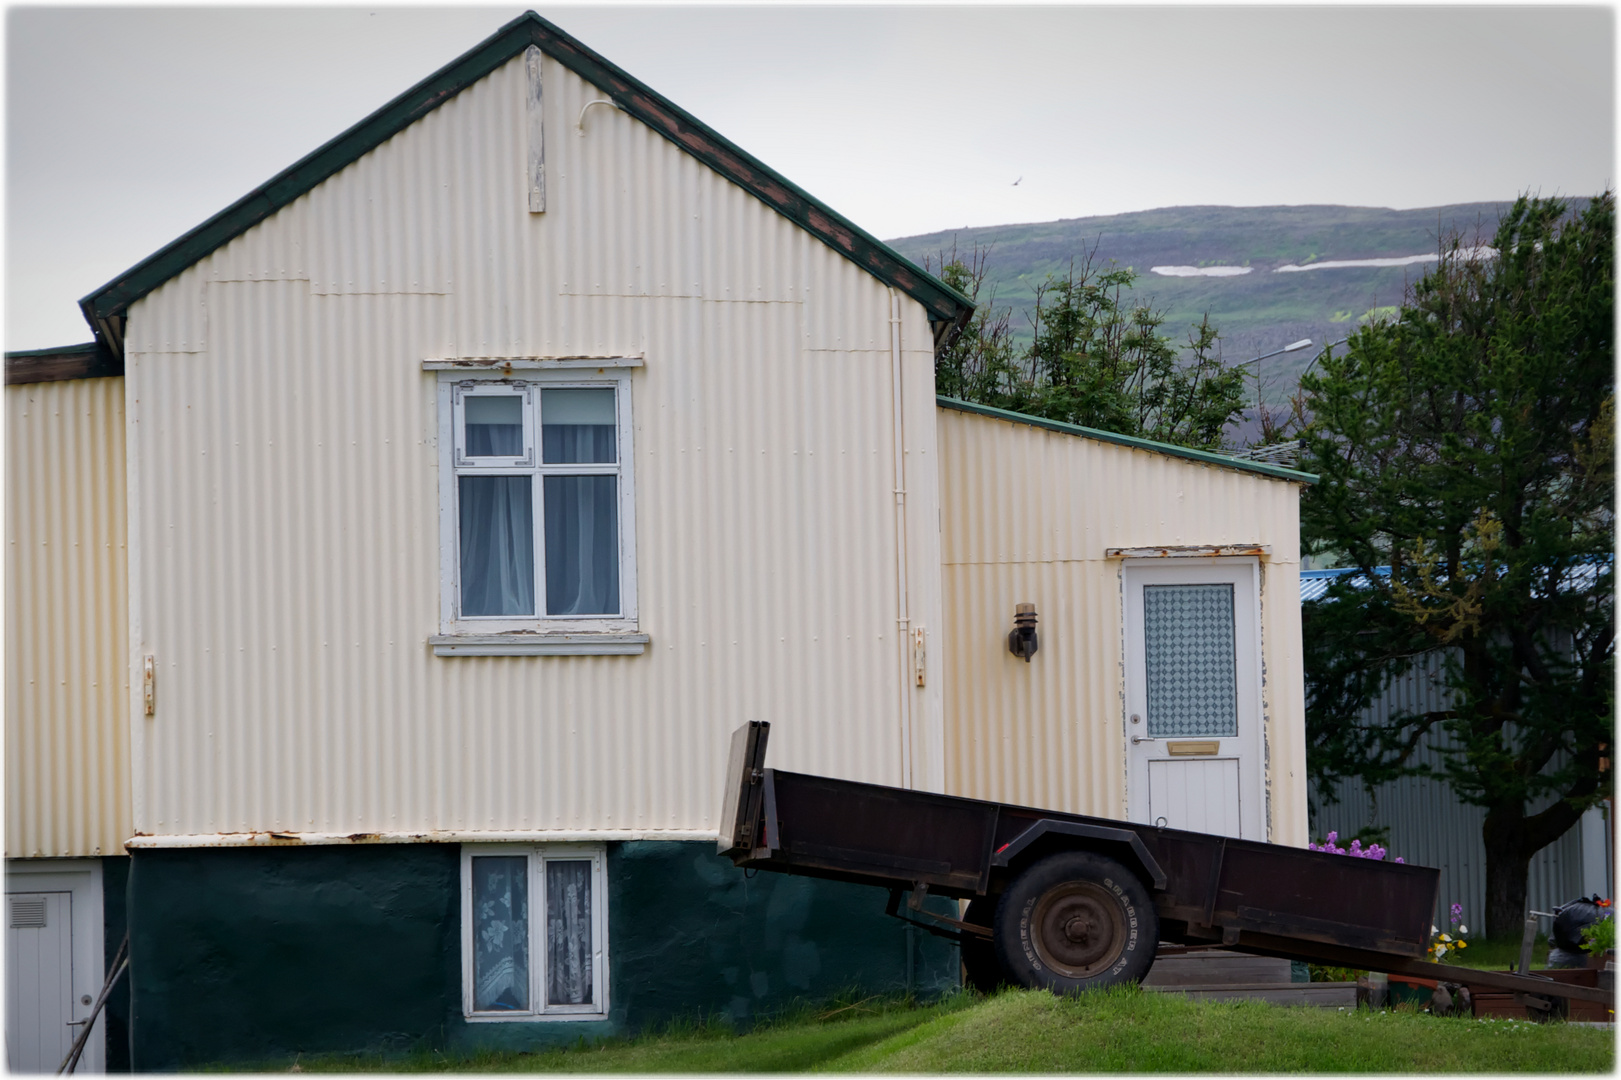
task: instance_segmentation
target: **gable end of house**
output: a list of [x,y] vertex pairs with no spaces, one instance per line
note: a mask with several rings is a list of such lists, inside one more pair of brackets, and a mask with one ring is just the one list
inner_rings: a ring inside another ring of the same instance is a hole
[[927,312],[937,337],[951,326],[963,324],[973,310],[973,303],[634,77],[532,11],[514,19],[496,33],[240,199],[78,302],[100,345],[121,360],[125,317],[131,304],[298,198],[533,45],[608,95],[616,106],[818,239],[868,273],[916,300]]

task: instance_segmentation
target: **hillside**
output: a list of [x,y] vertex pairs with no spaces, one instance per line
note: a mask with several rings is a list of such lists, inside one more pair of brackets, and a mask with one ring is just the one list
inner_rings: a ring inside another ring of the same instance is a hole
[[[942,254],[987,251],[988,283],[997,306],[1012,308],[1014,331],[1026,336],[1035,285],[1095,249],[1094,260],[1133,268],[1139,275],[1136,293],[1169,315],[1163,331],[1180,340],[1205,311],[1221,333],[1223,355],[1230,363],[1245,360],[1309,336],[1318,346],[1342,338],[1375,309],[1400,304],[1407,284],[1421,275],[1430,263],[1369,267],[1326,267],[1322,263],[1434,255],[1438,237],[1457,230],[1468,241],[1488,239],[1506,202],[1462,204],[1405,211],[1343,206],[1175,207],[1118,215],[952,230],[891,240],[887,243],[919,263],[939,267]],[[1268,401],[1284,400],[1317,348],[1273,358],[1262,365]],[[1221,276],[1168,276],[1153,267],[1228,268]]]

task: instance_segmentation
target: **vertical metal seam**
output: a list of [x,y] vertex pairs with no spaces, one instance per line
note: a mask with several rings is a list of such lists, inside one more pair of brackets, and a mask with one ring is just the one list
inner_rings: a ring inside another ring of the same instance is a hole
[[902,378],[900,310],[899,292],[892,287],[888,290],[890,303],[889,321],[892,380],[895,522],[897,589],[897,627],[896,634],[901,665],[899,673],[902,785],[910,789],[914,784],[913,770],[912,691],[908,662],[910,621],[908,599],[908,564],[906,514],[906,490],[903,383]]

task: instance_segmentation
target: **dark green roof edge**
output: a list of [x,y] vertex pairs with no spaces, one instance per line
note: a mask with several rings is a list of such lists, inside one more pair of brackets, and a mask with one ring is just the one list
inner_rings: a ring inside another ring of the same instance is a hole
[[963,320],[973,309],[972,301],[888,247],[665,98],[531,10],[508,23],[496,33],[240,199],[82,299],[79,306],[99,339],[104,339],[106,320],[122,315],[129,305],[291,202],[533,44],[610,96],[618,106],[877,277],[919,301],[936,321]]
[[1066,423],[937,395],[937,406],[1016,423],[1021,423],[1054,431],[1199,462],[1263,475],[1272,478],[1307,484],[1318,483],[1318,475],[1269,464],[1236,459],[1220,454]]

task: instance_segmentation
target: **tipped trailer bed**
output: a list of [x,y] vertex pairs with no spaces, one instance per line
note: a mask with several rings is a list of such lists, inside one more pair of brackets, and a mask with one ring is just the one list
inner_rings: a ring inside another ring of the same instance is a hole
[[[772,769],[764,765],[770,724],[756,720],[733,733],[719,850],[740,867],[873,885],[889,890],[887,912],[959,943],[970,983],[987,988],[1002,982],[1067,992],[1142,980],[1163,942],[1176,951],[1211,947],[1449,982],[1485,992],[1514,992],[1534,1009],[1549,1010],[1562,998],[1614,1004],[1614,991],[1557,983],[1539,976],[1468,969],[1425,961],[1438,891],[1439,870],[1134,823]],[[922,901],[930,895],[969,901],[959,919],[926,910]]]

